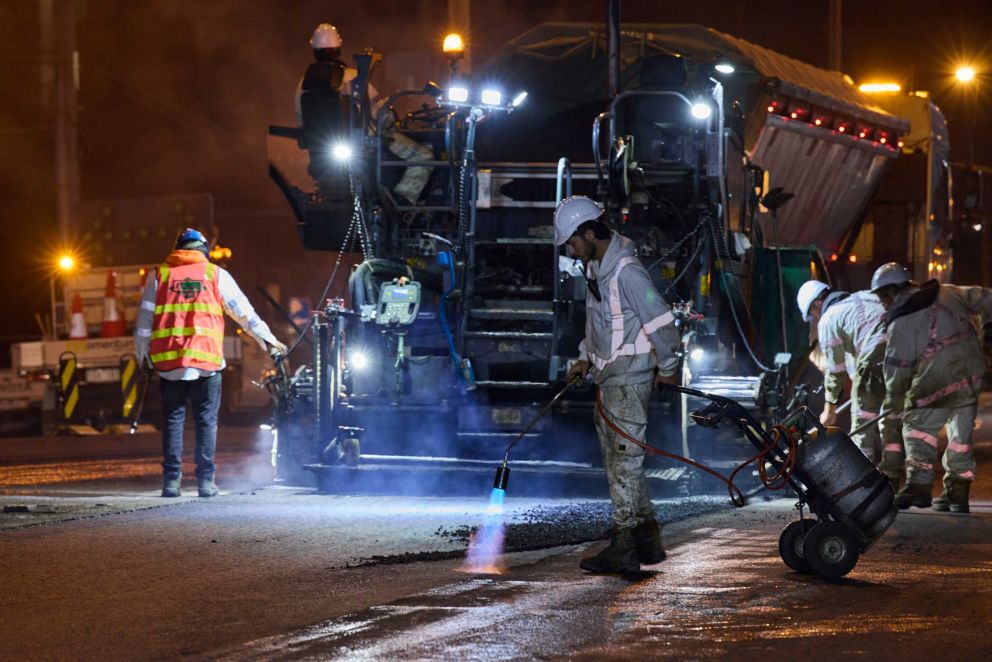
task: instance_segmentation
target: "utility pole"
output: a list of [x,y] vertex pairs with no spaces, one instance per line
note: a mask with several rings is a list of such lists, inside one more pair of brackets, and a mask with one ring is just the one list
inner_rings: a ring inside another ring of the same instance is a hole
[[472,69],[471,63],[472,53],[470,0],[448,0],[448,30],[462,34],[465,45],[464,55],[459,62],[459,68],[462,73],[469,74]]
[[609,0],[607,8],[608,67],[608,92],[611,99],[616,97],[620,92],[620,17],[621,13],[620,0]]
[[828,68],[837,71],[842,71],[842,0],[829,0],[828,35]]
[[64,246],[75,228],[73,220],[79,201],[78,138],[77,134],[78,118],[77,95],[79,80],[79,65],[75,31],[76,15],[75,0],[38,0],[40,32],[42,102],[51,112],[55,137],[55,173],[56,207],[59,237]]

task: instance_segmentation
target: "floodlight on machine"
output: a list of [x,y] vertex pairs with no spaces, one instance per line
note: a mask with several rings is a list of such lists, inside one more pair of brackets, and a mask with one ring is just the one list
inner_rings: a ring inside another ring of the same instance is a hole
[[337,161],[342,162],[349,161],[353,155],[353,151],[350,145],[346,143],[337,143],[332,146],[331,153],[333,158]]
[[712,109],[710,105],[703,101],[695,101],[691,107],[691,113],[693,117],[699,120],[706,120],[712,115]]
[[724,74],[731,74],[735,72],[735,68],[730,62],[722,61],[715,65],[714,69],[718,72]]
[[453,87],[448,90],[448,100],[457,103],[464,103],[468,101],[469,95],[469,90],[464,87]]
[[349,353],[347,363],[349,368],[358,371],[364,370],[369,364],[369,359],[367,354],[362,351],[356,350]]
[[706,353],[704,349],[698,347],[693,349],[690,353],[690,357],[694,362],[698,362],[705,358]]
[[480,99],[482,104],[492,106],[500,106],[502,102],[502,93],[498,90],[490,89],[486,89],[481,92]]
[[514,98],[511,103],[511,107],[515,108],[520,106],[524,102],[528,95],[527,91],[520,91]]

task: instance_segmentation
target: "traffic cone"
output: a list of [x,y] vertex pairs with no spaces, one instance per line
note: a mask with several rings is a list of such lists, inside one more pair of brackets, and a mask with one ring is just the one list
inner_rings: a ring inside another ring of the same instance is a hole
[[82,339],[88,337],[87,325],[84,314],[80,294],[77,292],[74,296],[72,303],[69,336],[70,339]]
[[125,336],[126,331],[125,324],[122,313],[118,307],[116,292],[117,276],[115,270],[108,270],[104,302],[104,311],[101,329],[101,338]]

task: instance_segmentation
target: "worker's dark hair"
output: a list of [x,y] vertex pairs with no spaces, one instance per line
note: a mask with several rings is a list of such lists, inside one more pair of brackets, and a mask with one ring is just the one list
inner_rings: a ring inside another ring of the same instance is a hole
[[326,61],[339,60],[341,56],[341,48],[323,48],[321,49],[313,49],[315,59],[319,61]]
[[602,240],[611,239],[611,232],[609,227],[601,221],[597,220],[591,220],[583,223],[577,228],[575,234],[584,235],[586,230],[592,230],[596,239]]
[[194,250],[199,251],[209,258],[209,247],[204,243],[200,241],[190,241],[182,244],[178,248],[182,250]]

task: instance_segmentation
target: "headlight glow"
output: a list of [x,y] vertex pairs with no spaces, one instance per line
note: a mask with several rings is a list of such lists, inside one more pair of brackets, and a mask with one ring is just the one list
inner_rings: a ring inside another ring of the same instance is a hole
[[464,103],[468,101],[469,93],[468,89],[463,87],[453,87],[448,90],[448,99],[453,102],[458,103]]
[[488,89],[481,92],[481,102],[486,105],[499,106],[502,101],[502,96],[501,92],[497,90]]
[[369,358],[363,351],[353,351],[349,356],[348,363],[349,367],[355,370],[361,371],[367,367],[369,363]]
[[353,154],[351,146],[345,143],[337,143],[332,148],[332,155],[335,160],[340,161],[347,161],[351,159]]
[[704,102],[698,101],[691,106],[691,113],[696,119],[703,120],[708,119],[712,113],[710,105]]

